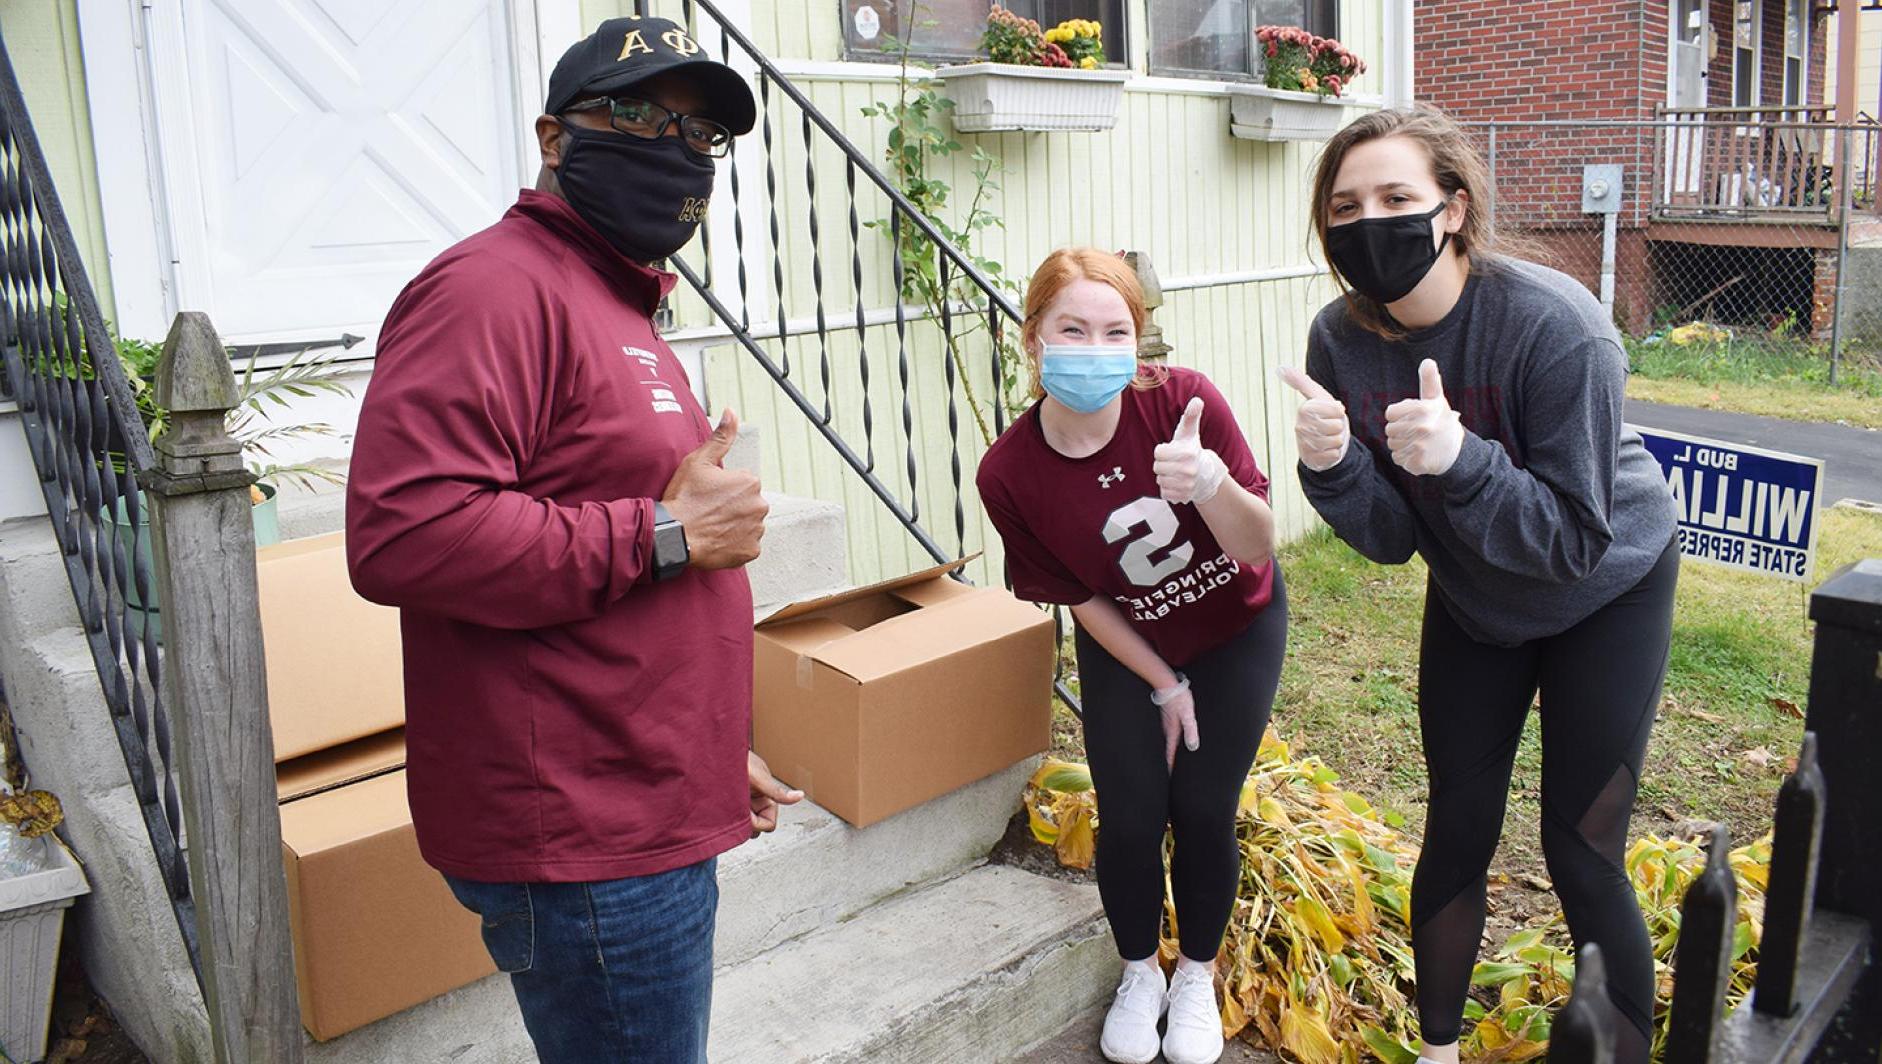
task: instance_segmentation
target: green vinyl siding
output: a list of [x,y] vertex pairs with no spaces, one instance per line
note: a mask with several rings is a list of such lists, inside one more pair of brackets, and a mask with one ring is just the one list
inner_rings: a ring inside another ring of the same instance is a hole
[[5,0],[0,3],[0,33],[22,91],[63,208],[72,227],[82,260],[107,316],[113,313],[110,281],[85,80],[75,0]]

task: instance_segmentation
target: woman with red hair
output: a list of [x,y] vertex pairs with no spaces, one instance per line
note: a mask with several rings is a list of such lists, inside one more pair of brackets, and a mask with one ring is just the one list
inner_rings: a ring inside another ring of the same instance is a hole
[[[1026,292],[1023,334],[1036,402],[989,449],[976,477],[984,507],[1003,540],[1014,593],[1031,600],[1069,606],[1074,617],[1086,747],[1099,805],[1096,878],[1125,969],[1100,1040],[1106,1060],[1144,1064],[1162,1052],[1170,1064],[1208,1064],[1221,1056],[1223,1041],[1213,966],[1237,892],[1240,865],[1235,825],[1240,795],[1266,726],[1285,650],[1286,606],[1281,576],[1272,559],[1273,516],[1266,501],[1268,485],[1222,396],[1202,373],[1140,364],[1135,351],[1145,312],[1137,275],[1118,257],[1091,247],[1056,250],[1036,269]],[[1167,985],[1156,955],[1165,900],[1162,848],[1166,827],[1175,840],[1168,875],[1181,946],[1174,977]],[[1156,1023],[1166,1011],[1169,1019],[1160,1042]]]

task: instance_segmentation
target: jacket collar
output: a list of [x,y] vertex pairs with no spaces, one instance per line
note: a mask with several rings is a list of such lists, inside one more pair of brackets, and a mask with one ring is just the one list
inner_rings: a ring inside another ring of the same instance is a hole
[[651,319],[661,300],[675,287],[677,275],[629,259],[612,246],[560,196],[534,189],[522,189],[516,204],[504,215],[524,218],[536,223],[567,244],[602,277],[618,289],[627,300]]

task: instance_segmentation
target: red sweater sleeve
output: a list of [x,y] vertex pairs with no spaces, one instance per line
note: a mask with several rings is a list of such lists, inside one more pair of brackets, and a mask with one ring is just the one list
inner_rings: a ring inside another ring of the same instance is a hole
[[515,488],[548,424],[563,340],[545,290],[555,282],[486,256],[440,263],[412,283],[394,304],[380,337],[375,371],[362,406],[347,488],[347,549],[354,588],[370,600],[497,628],[525,629],[563,624],[596,616],[638,582],[651,566],[653,500],[640,497],[562,505]]

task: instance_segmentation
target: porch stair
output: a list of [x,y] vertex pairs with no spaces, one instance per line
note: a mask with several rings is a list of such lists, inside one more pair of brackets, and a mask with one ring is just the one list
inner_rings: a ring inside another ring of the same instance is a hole
[[[1107,993],[1117,965],[1095,889],[984,862],[1006,827],[1034,762],[1027,761],[869,828],[857,829],[808,802],[787,810],[780,830],[721,857],[713,1060],[730,1062],[1002,1060],[1057,1032]],[[154,866],[50,526],[42,516],[0,523],[0,670],[34,784],[61,795],[69,815],[65,835],[85,861],[94,892],[73,910],[73,934],[94,984],[126,1029],[157,1064],[209,1059],[206,1020]],[[326,1043],[307,1043],[307,1060],[319,1064],[516,1062],[534,1059],[505,976],[494,976]],[[840,588],[846,570],[843,509],[819,500],[772,495],[764,554],[751,571],[759,611]],[[279,522],[288,539],[328,533],[344,523],[342,493],[286,491]],[[758,441],[748,430],[727,464],[756,469]]]

